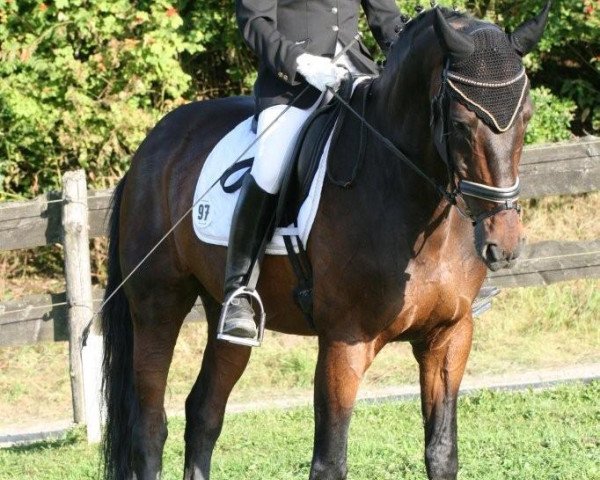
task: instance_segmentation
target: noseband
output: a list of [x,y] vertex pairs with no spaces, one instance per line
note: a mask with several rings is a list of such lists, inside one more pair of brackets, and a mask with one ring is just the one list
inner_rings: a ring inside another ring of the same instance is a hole
[[[442,81],[438,95],[432,100],[432,130],[435,146],[440,156],[446,164],[451,191],[438,185],[438,189],[464,216],[469,218],[474,226],[486,219],[494,216],[502,211],[513,210],[520,214],[521,208],[518,202],[520,191],[520,181],[518,175],[514,184],[509,187],[497,187],[484,184],[458,177],[452,152],[448,141],[449,135],[449,111],[450,95],[448,91],[449,85],[448,77],[452,75],[449,69],[449,62],[447,61],[442,74]],[[485,210],[477,215],[472,213],[464,197],[469,197],[497,204],[495,208]],[[458,198],[462,198],[462,208],[458,203]],[[493,84],[488,84],[489,88],[494,88]],[[523,74],[518,77],[522,78]]]

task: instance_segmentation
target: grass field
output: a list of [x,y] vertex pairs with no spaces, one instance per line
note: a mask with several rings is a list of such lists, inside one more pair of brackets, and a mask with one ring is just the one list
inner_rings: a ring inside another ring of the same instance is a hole
[[[462,397],[459,403],[459,422],[460,480],[600,480],[600,381],[586,385],[572,385],[541,392],[509,393],[483,393]],[[307,408],[285,411],[268,411],[227,415],[224,430],[213,457],[214,480],[251,479],[295,480],[307,479],[312,449],[312,412]],[[349,447],[350,480],[377,480],[396,479],[413,480],[426,479],[422,457],[423,443],[418,401],[397,403],[361,404],[357,407],[351,427]],[[0,450],[0,480],[18,479],[61,480],[96,478],[99,466],[98,450],[85,444],[82,430],[75,430],[63,440]],[[170,435],[166,447],[163,480],[181,479],[183,458],[183,421],[177,417],[169,422]]]
[[[600,280],[580,280],[545,287],[505,290],[494,303],[494,308],[476,321],[473,349],[467,368],[467,374],[480,376],[539,368],[549,368],[600,361]],[[0,349],[0,428],[22,426],[71,417],[71,404],[67,349],[66,343],[47,343],[33,346]],[[249,367],[234,391],[232,400],[248,402],[310,392],[317,350],[315,339],[268,334],[264,346],[254,351]],[[545,239],[576,240],[600,238],[600,222],[594,221],[600,208],[600,193],[570,198],[551,198],[540,201],[525,211],[530,241]],[[184,325],[177,347],[170,375],[167,394],[167,409],[180,410],[198,372],[205,343],[204,326],[200,324]],[[392,344],[383,350],[367,374],[363,386],[376,387],[415,382],[418,378],[416,365],[408,344]]]

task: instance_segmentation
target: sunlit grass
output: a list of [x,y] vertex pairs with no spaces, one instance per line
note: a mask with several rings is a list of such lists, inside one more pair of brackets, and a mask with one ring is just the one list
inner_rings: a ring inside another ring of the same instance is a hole
[[[597,426],[600,419],[600,381],[587,385],[574,385],[543,392],[504,393],[484,392],[470,396],[462,396],[459,402],[459,447],[460,463],[459,480],[597,480],[600,476],[600,431]],[[265,480],[303,480],[308,477],[313,439],[313,413],[309,407],[290,410],[277,410],[228,415],[213,457],[213,479],[220,480],[259,478]],[[413,401],[399,403],[359,404],[354,414],[349,437],[349,480],[426,480],[423,458],[423,436],[419,402]],[[87,446],[82,430],[76,430],[62,440],[0,450],[0,480],[31,478],[42,480],[73,480],[96,478],[99,462],[97,448]],[[183,459],[183,420],[176,418],[169,421],[169,432],[164,459],[164,480],[181,479]]]

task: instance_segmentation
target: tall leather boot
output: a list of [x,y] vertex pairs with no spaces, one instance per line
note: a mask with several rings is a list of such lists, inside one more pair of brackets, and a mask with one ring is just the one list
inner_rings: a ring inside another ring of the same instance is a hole
[[[248,284],[253,267],[263,254],[269,236],[272,232],[272,223],[274,218],[277,196],[264,191],[256,182],[250,173],[244,180],[232,219],[226,265],[224,291],[226,301],[234,291]],[[232,300],[224,320],[223,333],[240,338],[254,338],[257,334],[257,326],[254,319],[255,315],[249,300],[243,296],[238,296]]]

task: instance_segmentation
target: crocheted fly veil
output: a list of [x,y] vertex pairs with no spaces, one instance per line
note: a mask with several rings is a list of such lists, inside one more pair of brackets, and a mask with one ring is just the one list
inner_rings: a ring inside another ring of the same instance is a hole
[[477,26],[470,34],[473,39],[475,48],[472,54],[463,59],[451,62],[447,74],[447,82],[454,97],[473,112],[496,132],[503,132],[509,129],[520,110],[528,92],[529,83],[521,59],[509,42],[508,38],[499,28],[490,26]]

